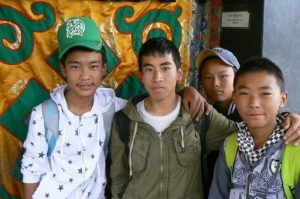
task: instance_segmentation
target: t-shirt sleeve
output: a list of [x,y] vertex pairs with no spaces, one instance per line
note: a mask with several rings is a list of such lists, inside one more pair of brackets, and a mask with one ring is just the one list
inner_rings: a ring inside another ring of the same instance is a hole
[[116,112],[124,108],[126,105],[128,101],[124,99],[116,97],[115,98],[114,100],[115,104],[115,112]]
[[21,172],[23,175],[23,183],[35,183],[40,181],[42,176],[50,170],[49,161],[47,156],[48,144],[46,140],[45,134],[44,119],[42,115],[42,109],[40,105],[32,109],[30,120],[27,137],[24,143],[25,152],[22,158]]

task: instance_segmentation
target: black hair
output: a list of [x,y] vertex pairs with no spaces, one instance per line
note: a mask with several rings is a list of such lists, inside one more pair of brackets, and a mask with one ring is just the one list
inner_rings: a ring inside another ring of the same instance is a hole
[[142,72],[142,60],[143,56],[148,55],[153,55],[157,54],[162,55],[171,53],[175,64],[177,69],[181,68],[181,63],[180,54],[178,49],[173,42],[163,37],[156,37],[148,40],[142,45],[138,55],[138,57],[139,71]]
[[266,58],[262,57],[252,57],[243,63],[240,68],[235,75],[234,81],[234,85],[235,87],[238,80],[243,74],[257,72],[265,72],[275,77],[277,83],[280,88],[280,91],[283,92],[285,91],[284,78],[283,74],[280,68],[274,63],[270,60]]
[[69,54],[76,51],[91,52],[96,52],[101,54],[102,55],[102,59],[103,65],[107,63],[106,51],[104,47],[103,47],[98,51],[93,50],[82,46],[78,46],[74,47],[68,50],[62,57],[60,61],[64,66],[66,59]]

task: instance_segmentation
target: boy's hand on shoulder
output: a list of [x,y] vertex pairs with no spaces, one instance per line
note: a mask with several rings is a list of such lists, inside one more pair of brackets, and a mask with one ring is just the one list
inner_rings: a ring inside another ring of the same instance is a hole
[[298,114],[294,113],[290,113],[286,118],[283,125],[284,125],[284,130],[285,128],[286,132],[284,136],[284,139],[286,143],[287,144],[291,142],[294,142],[295,147],[296,146],[300,144],[300,117]]
[[205,99],[195,88],[191,87],[187,87],[183,89],[182,88],[181,92],[183,95],[183,104],[185,108],[189,113],[194,120],[198,121],[203,115],[204,114],[208,115],[209,113],[209,105]]

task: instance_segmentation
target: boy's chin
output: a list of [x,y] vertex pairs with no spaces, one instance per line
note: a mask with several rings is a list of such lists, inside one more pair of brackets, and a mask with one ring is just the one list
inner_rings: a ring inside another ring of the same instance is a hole
[[161,94],[162,95],[154,94],[149,94],[148,98],[151,100],[157,101],[161,101],[166,99],[166,97],[165,96]]
[[94,96],[94,94],[96,90],[96,88],[91,88],[93,89],[85,89],[87,90],[82,89],[78,90],[77,95],[78,93],[78,96],[85,98]]

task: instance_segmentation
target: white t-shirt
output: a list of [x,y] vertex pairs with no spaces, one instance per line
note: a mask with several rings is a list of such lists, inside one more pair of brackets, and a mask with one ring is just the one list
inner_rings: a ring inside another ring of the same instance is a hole
[[181,98],[179,95],[178,98],[177,104],[174,110],[168,114],[166,115],[161,116],[157,116],[153,115],[146,111],[144,104],[144,100],[140,101],[137,105],[137,108],[138,112],[145,122],[152,126],[158,133],[160,133],[170,126],[170,125],[178,116],[180,111],[181,103]]

